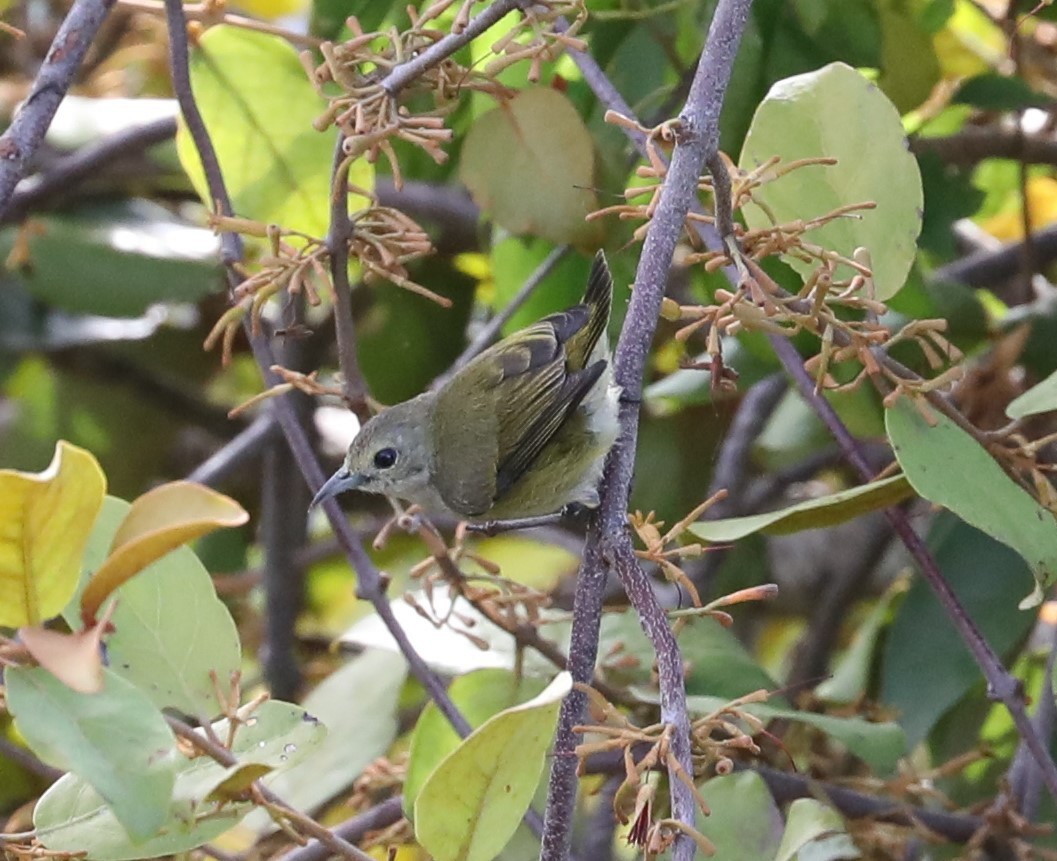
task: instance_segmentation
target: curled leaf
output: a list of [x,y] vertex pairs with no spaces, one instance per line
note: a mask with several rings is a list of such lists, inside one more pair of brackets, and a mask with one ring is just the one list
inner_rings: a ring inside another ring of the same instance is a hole
[[240,526],[248,520],[248,513],[234,500],[207,487],[190,482],[181,481],[166,484],[152,490],[135,500],[115,535],[107,558],[88,582],[81,599],[81,615],[87,626],[93,622],[100,606],[120,586],[148,565],[180,546],[218,528]]
[[65,633],[37,626],[21,628],[19,635],[22,643],[37,662],[73,690],[85,694],[97,693],[102,690],[104,681],[100,643],[107,626],[107,616],[100,623],[79,632]]
[[95,457],[88,451],[59,440],[51,464],[42,473],[28,473],[12,470],[0,470],[0,524],[4,525],[0,538],[0,627],[15,628],[40,624],[60,613],[75,591],[80,573],[80,564],[85,545],[102,502],[106,487],[105,477]]

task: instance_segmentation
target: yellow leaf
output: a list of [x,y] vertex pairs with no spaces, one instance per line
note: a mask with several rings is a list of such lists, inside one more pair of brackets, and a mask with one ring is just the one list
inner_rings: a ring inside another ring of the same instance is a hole
[[218,528],[240,526],[248,520],[248,513],[234,500],[202,485],[183,481],[166,484],[152,490],[135,500],[114,536],[109,555],[89,581],[81,597],[82,618],[88,626],[93,622],[100,606],[117,588],[145,567],[180,546]]
[[14,628],[39,624],[59,614],[74,593],[79,579],[82,553],[105,494],[107,480],[93,454],[60,440],[51,463],[41,474],[0,469],[0,627]]
[[281,18],[295,15],[308,6],[307,0],[240,0],[232,4],[237,10],[244,11],[255,17],[268,21],[272,21]]
[[[1057,180],[1044,176],[1033,176],[1028,178],[1026,185],[1029,219],[1033,228],[1041,228],[1057,222]],[[1023,239],[1023,217],[1021,211],[1021,202],[1017,198],[1014,208],[1008,208],[983,221],[980,226],[987,232],[1000,240],[1009,242]]]

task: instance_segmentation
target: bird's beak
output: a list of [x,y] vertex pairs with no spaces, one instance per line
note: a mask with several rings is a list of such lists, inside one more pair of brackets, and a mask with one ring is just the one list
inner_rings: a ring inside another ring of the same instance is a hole
[[309,505],[309,511],[320,503],[345,491],[359,488],[364,482],[364,477],[359,474],[353,474],[345,467],[341,467],[321,486]]

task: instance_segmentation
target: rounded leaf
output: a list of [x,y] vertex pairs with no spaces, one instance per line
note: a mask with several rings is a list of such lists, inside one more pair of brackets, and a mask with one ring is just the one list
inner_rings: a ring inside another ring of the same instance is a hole
[[[334,136],[320,133],[311,125],[328,107],[309,82],[296,52],[287,41],[274,36],[225,25],[211,27],[196,43],[191,53],[191,80],[198,105],[211,136],[236,215],[269,224],[274,223],[318,237],[325,236],[329,219],[330,177],[334,146]],[[204,202],[213,207],[197,152],[182,121],[177,134],[177,148],[181,163]],[[348,182],[363,189],[373,186],[373,168],[363,157],[354,163]]]
[[467,136],[461,152],[460,175],[477,204],[494,218],[495,222],[516,235],[530,234],[554,241],[592,249],[599,247],[602,232],[598,223],[584,221],[587,214],[598,207],[594,191],[594,148],[589,132],[569,100],[557,90],[539,87],[525,90],[477,120]]
[[[771,211],[777,223],[804,221],[825,215],[843,206],[872,201],[876,208],[830,222],[805,234],[805,241],[828,248],[850,258],[859,246],[868,249],[871,258],[876,299],[887,300],[902,288],[914,257],[923,214],[923,191],[917,163],[909,151],[901,120],[893,105],[877,87],[844,63],[832,63],[819,70],[777,81],[757,109],[738,161],[743,171],[752,171],[774,156],[780,156],[782,166],[804,158],[834,157],[837,165],[801,167],[754,190],[754,197]],[[750,229],[765,229],[774,223],[762,207],[750,203],[742,211]],[[784,259],[801,274],[807,276],[817,266],[791,255]],[[852,270],[838,267],[836,277],[850,277]]]
[[154,835],[165,820],[172,796],[177,759],[175,740],[161,712],[135,686],[105,669],[103,691],[87,695],[73,690],[42,668],[10,667],[5,674],[7,702],[19,730],[42,761],[75,773],[100,794],[131,838],[139,841]]

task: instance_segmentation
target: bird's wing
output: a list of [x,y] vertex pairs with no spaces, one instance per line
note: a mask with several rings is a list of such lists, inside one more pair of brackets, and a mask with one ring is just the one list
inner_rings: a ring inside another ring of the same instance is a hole
[[457,374],[438,395],[434,420],[449,428],[465,428],[465,433],[445,435],[460,439],[437,449],[434,483],[448,505],[462,515],[475,516],[483,514],[520,478],[588,392],[606,367],[603,361],[582,370],[570,372],[563,344],[587,324],[590,314],[588,307],[580,305],[549,317],[490,348]]

